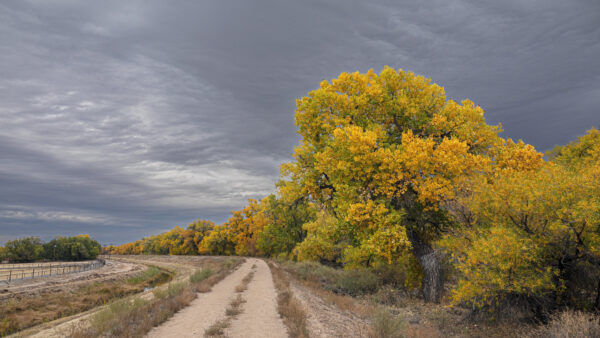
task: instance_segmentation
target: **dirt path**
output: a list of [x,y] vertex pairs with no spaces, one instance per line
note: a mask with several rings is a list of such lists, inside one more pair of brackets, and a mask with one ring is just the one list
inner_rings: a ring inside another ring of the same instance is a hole
[[277,296],[270,269],[264,260],[251,260],[256,266],[255,274],[246,291],[244,292],[243,297],[247,302],[243,305],[243,313],[233,320],[231,327],[226,330],[226,336],[234,338],[241,337],[245,337],[249,338],[256,337],[272,338],[287,337],[287,330],[277,311]]
[[227,337],[233,338],[242,337],[246,338],[261,337],[287,337],[286,329],[276,310],[276,295],[269,267],[264,261],[256,259],[247,259],[242,266],[213,287],[211,292],[198,294],[198,298],[162,325],[151,330],[147,336],[151,338],[174,337],[203,337],[206,329],[216,322],[225,318],[225,311],[231,300],[236,296],[235,287],[239,285],[244,277],[252,270],[252,266],[256,265],[254,277],[242,295],[246,302],[243,307],[243,313],[233,319],[230,327],[227,331]]

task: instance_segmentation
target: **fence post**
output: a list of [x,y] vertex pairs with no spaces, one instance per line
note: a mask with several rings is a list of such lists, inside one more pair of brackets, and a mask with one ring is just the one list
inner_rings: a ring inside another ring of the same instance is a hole
[[11,282],[12,272],[12,270],[9,270],[9,282]]
[[35,277],[35,268],[33,268],[32,273],[32,279],[36,278]]

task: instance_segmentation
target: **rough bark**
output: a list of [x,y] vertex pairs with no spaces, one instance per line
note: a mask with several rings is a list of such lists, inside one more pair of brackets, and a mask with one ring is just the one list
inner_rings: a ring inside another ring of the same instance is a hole
[[413,231],[408,231],[408,236],[413,248],[413,251],[423,270],[422,289],[422,293],[425,301],[428,302],[439,303],[443,292],[443,274],[440,254],[433,249],[429,244],[424,241]]

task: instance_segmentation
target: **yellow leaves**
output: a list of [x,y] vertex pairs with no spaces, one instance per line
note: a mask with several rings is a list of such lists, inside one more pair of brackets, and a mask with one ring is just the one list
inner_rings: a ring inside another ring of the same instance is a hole
[[446,237],[444,245],[451,247],[457,262],[456,266],[464,276],[452,293],[452,299],[454,304],[466,301],[475,301],[476,305],[481,306],[490,298],[496,297],[500,293],[522,293],[531,294],[542,290],[547,291],[553,289],[552,279],[555,269],[538,266],[542,252],[534,239],[524,237],[518,232],[506,227],[496,226],[488,230],[480,231],[473,230],[462,233],[469,239],[452,246],[454,239],[450,237]]
[[490,155],[494,161],[494,169],[497,173],[500,171],[522,171],[539,169],[544,164],[543,155],[535,150],[533,146],[526,144],[520,140],[516,144],[511,138],[506,140],[501,140],[492,147],[490,151]]
[[431,138],[416,137],[412,132],[408,131],[402,135],[402,150],[399,160],[402,164],[405,172],[403,176],[410,177],[409,183],[419,192],[419,201],[435,204],[445,200],[453,200],[456,184],[461,181],[461,177],[470,175],[483,169],[490,161],[483,156],[469,153],[469,148],[466,142],[453,138],[444,138],[436,147],[436,142]]
[[600,166],[600,130],[592,128],[583,136],[565,146],[558,146],[547,153],[548,157],[554,162],[568,168],[576,170],[584,170],[592,168],[598,169]]
[[259,202],[253,199],[248,199],[248,205],[241,210],[232,212],[232,215],[224,225],[230,233],[229,239],[233,244],[236,255],[255,255],[259,254],[256,245],[258,237],[263,228],[267,225],[269,221],[268,217],[265,213],[268,203],[268,197]]
[[544,163],[539,153],[529,146],[507,140],[490,151],[494,154],[494,179],[478,181],[471,186],[470,194],[462,195],[459,202],[477,218],[477,227],[463,229],[445,239],[442,244],[452,252],[458,269],[463,273],[464,279],[460,282],[453,295],[455,302],[486,299],[502,293],[522,293],[529,294],[554,291],[562,293],[565,276],[557,274],[558,262],[599,255],[600,239],[594,226],[600,222],[600,203],[597,185],[584,169],[580,171],[550,163]]
[[376,229],[381,223],[389,211],[383,204],[377,203],[369,199],[366,203],[354,203],[349,206],[347,212],[345,219],[348,222],[359,228],[368,229]]
[[306,223],[302,226],[307,234],[306,238],[300,243],[296,247],[293,252],[299,261],[307,260],[312,261],[316,261],[323,259],[333,261],[340,255],[341,247],[336,244],[335,237],[338,222],[336,218],[324,211],[319,212],[315,221]]

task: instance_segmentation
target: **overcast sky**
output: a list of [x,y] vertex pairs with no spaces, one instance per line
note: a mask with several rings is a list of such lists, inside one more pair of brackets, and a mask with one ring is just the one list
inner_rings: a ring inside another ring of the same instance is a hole
[[0,243],[15,237],[37,235],[46,240],[57,235],[88,233],[105,244],[131,241],[203,218],[221,223],[231,210],[241,208],[248,198],[261,198],[273,191],[279,164],[288,160],[298,139],[293,122],[295,99],[316,88],[321,80],[335,78],[342,72],[380,70],[386,65],[425,75],[444,87],[449,97],[458,100],[469,98],[486,109],[488,123],[503,123],[505,137],[520,138],[542,150],[568,142],[600,122],[600,0],[425,1],[252,1],[248,0],[156,1],[14,1],[0,3]]

